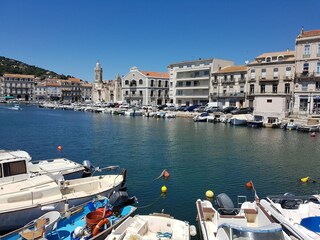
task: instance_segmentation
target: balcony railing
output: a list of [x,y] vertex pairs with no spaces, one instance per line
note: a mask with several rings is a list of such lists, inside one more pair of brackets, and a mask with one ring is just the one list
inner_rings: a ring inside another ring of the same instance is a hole
[[239,93],[218,93],[220,94],[216,93],[210,93],[210,97],[224,98],[225,97],[244,97],[245,95],[245,93],[237,92]]
[[285,95],[287,96],[292,95],[292,91],[282,91],[284,92],[280,91],[282,92],[278,91],[276,92],[270,91],[266,91],[262,92],[250,92],[249,91],[248,96],[260,96],[267,95],[271,96],[269,95],[278,96],[276,95],[281,96]]
[[301,73],[296,73],[295,76],[296,78],[305,79],[311,78],[320,77],[320,72],[305,72]]

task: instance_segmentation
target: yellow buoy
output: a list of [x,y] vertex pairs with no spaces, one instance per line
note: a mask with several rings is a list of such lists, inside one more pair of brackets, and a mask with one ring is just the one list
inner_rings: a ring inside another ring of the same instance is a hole
[[206,193],[206,197],[211,198],[213,198],[214,194],[213,191],[209,190],[207,190]]
[[161,187],[161,191],[162,193],[166,193],[167,191],[167,187],[165,185]]
[[304,183],[308,182],[309,178],[309,176],[307,177],[302,178],[299,180],[303,183]]

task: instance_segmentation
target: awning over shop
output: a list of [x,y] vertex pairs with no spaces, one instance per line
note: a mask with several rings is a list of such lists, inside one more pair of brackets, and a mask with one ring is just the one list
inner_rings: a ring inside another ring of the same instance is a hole
[[5,99],[14,99],[14,97],[12,96],[5,96]]

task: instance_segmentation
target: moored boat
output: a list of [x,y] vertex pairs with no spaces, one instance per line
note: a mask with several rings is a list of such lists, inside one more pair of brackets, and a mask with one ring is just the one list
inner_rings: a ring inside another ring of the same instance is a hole
[[30,222],[30,223],[23,227],[14,231],[1,236],[2,240],[36,239],[43,238],[48,240],[73,239],[71,240],[82,239],[105,239],[107,235],[111,232],[111,230],[117,226],[135,212],[136,207],[127,204],[114,206],[108,198],[103,198],[99,197],[92,200],[77,207],[73,207],[62,213],[55,211],[51,211]]
[[22,110],[22,109],[19,104],[14,104],[14,106],[10,107],[9,108],[9,109],[14,110]]
[[183,221],[175,219],[171,216],[166,214],[160,213],[157,213],[149,215],[137,215],[133,217],[129,217],[106,238],[106,240],[118,240],[141,239],[155,240],[164,239],[189,240],[191,235],[195,235],[196,233],[194,226],[190,226],[188,222]]
[[217,208],[214,208],[211,202],[207,200],[202,200],[198,199],[196,202],[197,216],[200,231],[203,240],[220,240],[243,239],[253,239],[251,240],[268,239],[278,240],[291,239],[284,233],[280,224],[275,223],[260,204],[258,198],[253,202],[243,201],[240,208],[235,208],[230,198],[226,194],[222,193],[217,196],[216,200],[217,204]]
[[286,129],[289,130],[296,130],[297,129],[297,125],[292,118],[286,125]]
[[270,215],[274,218],[282,225],[294,236],[299,239],[309,240],[314,239],[318,239],[320,232],[320,200],[319,195],[312,195],[296,196],[290,193],[282,195],[278,195],[268,196],[264,199],[261,200],[261,205],[268,211]]
[[255,115],[253,116],[253,120],[247,120],[247,126],[249,127],[253,127],[257,128],[259,127],[263,127],[263,116]]
[[27,174],[22,174],[18,177],[12,176],[9,182],[4,176],[0,181],[0,227],[1,231],[5,231],[18,228],[22,226],[46,212],[53,209],[57,211],[62,212],[67,206],[76,206],[88,201],[97,195],[109,197],[113,191],[117,191],[125,187],[125,173],[117,173],[108,175],[94,176],[70,180],[64,180],[63,176],[54,178],[49,175],[37,175],[32,177]]
[[238,115],[233,115],[230,120],[230,124],[235,125],[246,125],[248,120],[252,120],[253,118],[254,117],[250,114],[236,114]]
[[197,115],[193,118],[194,123],[195,122],[206,122],[208,121],[209,113],[205,112],[202,113]]
[[[59,178],[63,176],[65,180],[73,179],[82,177],[90,175],[93,168],[89,160],[87,160],[80,164],[68,159],[64,158],[48,159],[46,160],[32,161],[32,158],[28,152],[20,150],[0,150],[0,163],[3,167],[7,173],[6,176],[0,176],[0,184],[3,182],[13,181],[13,179],[24,179],[29,176],[31,177],[39,175],[49,175],[54,178]],[[16,172],[9,171],[8,169],[13,168],[15,165]]]

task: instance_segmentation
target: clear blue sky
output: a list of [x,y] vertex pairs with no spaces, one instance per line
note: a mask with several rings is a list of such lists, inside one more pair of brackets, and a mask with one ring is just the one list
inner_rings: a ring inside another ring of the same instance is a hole
[[166,72],[169,63],[192,60],[200,58],[220,58],[232,60],[238,65],[243,65],[245,60],[251,61],[257,56],[265,52],[278,51],[289,49],[294,50],[295,38],[303,25],[305,30],[320,29],[320,0],[219,0],[85,0],[57,0],[53,1],[37,0],[0,0],[0,56],[12,58],[60,73],[73,75],[89,82],[93,82],[93,69],[98,59],[104,70],[103,79],[114,79],[116,74],[125,75],[133,65],[142,70]]

